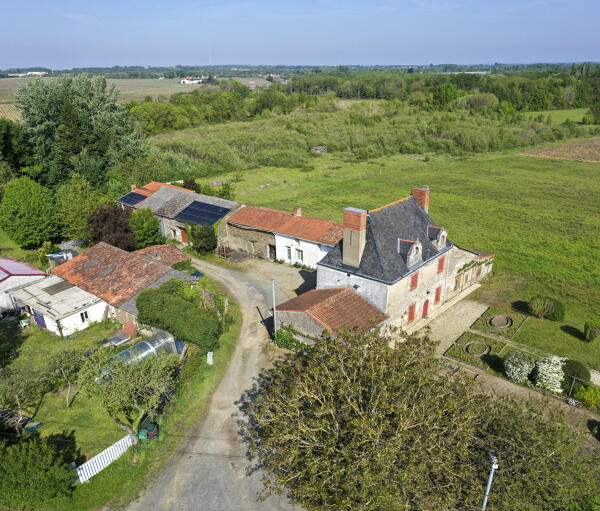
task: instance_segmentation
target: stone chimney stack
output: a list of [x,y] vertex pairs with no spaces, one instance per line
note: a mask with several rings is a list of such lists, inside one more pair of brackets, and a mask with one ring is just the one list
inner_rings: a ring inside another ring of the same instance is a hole
[[419,203],[426,213],[428,213],[429,204],[430,200],[430,191],[428,185],[420,188],[412,188],[411,194],[415,199]]
[[131,191],[134,192],[137,188],[138,187],[134,184],[131,184]]
[[300,217],[301,215],[301,206],[296,206],[294,209],[294,216]]
[[346,208],[344,211],[344,228],[342,252],[343,256],[343,264],[357,268],[359,268],[366,241],[367,210],[352,208]]

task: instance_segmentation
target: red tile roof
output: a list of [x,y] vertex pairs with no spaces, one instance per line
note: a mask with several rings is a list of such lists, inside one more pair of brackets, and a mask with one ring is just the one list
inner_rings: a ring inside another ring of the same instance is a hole
[[296,216],[288,212],[267,208],[251,206],[245,206],[229,219],[228,223],[235,224],[303,239],[332,246],[336,245],[343,236],[343,224],[320,218],[307,216]]
[[389,318],[368,301],[360,296],[349,288],[336,288],[334,289],[314,289],[277,306],[276,311],[305,312],[330,332],[343,329],[350,329],[367,330]]
[[47,275],[42,271],[28,263],[18,261],[12,258],[0,257],[0,283],[12,276],[26,276]]
[[[143,186],[142,190],[149,191],[149,195],[157,191],[164,186],[181,190],[190,192],[194,191],[178,186],[166,183],[153,181]],[[134,192],[140,193],[137,188]]]
[[140,255],[149,260],[161,263],[165,265],[170,266],[178,262],[189,260],[190,256],[182,252],[179,248],[174,245],[164,244],[166,245],[157,245],[148,247],[134,251],[133,253]]
[[103,242],[101,242],[54,269],[52,273],[115,306],[119,306],[131,298],[157,280],[170,270],[168,266],[151,261],[139,254],[127,252]]

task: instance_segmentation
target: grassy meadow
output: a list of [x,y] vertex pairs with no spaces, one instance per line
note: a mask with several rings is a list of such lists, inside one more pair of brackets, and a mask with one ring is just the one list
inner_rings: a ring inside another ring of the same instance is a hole
[[552,110],[532,112],[525,113],[526,118],[533,120],[541,114],[545,117],[549,115],[553,124],[558,124],[569,121],[580,123],[589,110],[589,108],[571,108],[573,109],[556,110]]
[[295,205],[302,205],[304,214],[342,221],[344,208],[349,206],[372,209],[408,195],[413,186],[429,185],[431,189],[430,216],[448,230],[452,241],[459,246],[496,253],[495,276],[476,295],[481,301],[507,307],[528,300],[535,294],[546,293],[561,299],[567,304],[567,315],[564,324],[531,319],[513,340],[545,351],[580,359],[593,367],[600,365],[600,345],[587,344],[577,337],[585,321],[600,314],[600,202],[600,163],[565,161],[525,157],[510,153],[466,158],[435,157],[425,163],[403,155],[375,159],[360,163],[345,162],[332,153],[311,158],[310,170],[266,168],[242,173],[242,181],[235,184],[237,201],[248,204],[266,206],[291,211]]

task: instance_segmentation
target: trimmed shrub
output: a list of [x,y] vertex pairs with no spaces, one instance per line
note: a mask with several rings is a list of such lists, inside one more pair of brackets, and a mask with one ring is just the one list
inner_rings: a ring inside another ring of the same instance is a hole
[[563,359],[555,356],[541,358],[535,364],[535,368],[533,372],[533,380],[536,386],[544,390],[546,390],[554,394],[562,394],[562,383],[564,379],[563,364]]
[[582,402],[586,406],[591,408],[600,409],[600,389],[594,385],[582,385],[575,393],[573,397]]
[[552,301],[552,309],[550,313],[546,318],[553,321],[563,321],[565,316],[566,309],[563,303],[555,299],[551,299]]
[[587,342],[591,342],[600,335],[600,321],[596,320],[590,320],[585,323],[584,328],[584,337]]
[[552,310],[552,303],[550,297],[540,296],[534,296],[530,301],[528,306],[529,308],[529,312],[534,316],[540,318],[545,318],[549,315]]
[[535,367],[535,360],[533,356],[521,351],[511,351],[503,358],[503,372],[507,379],[518,384],[524,382]]
[[182,271],[184,272],[190,270],[192,267],[190,258],[186,260],[177,262],[170,266],[175,270]]
[[305,351],[310,350],[310,346],[307,344],[302,342],[295,338],[292,332],[286,329],[278,329],[275,335],[274,342],[280,347],[296,351]]
[[548,296],[539,295],[532,298],[529,303],[529,312],[536,317],[549,319],[555,321],[560,321],[564,320],[566,309],[563,303]]
[[[568,394],[571,387],[572,378],[576,378],[585,382],[589,382],[591,377],[588,369],[581,363],[575,360],[567,359],[563,363],[563,368],[564,377],[562,387],[565,394]],[[573,392],[575,392],[582,384],[576,380],[573,386]]]

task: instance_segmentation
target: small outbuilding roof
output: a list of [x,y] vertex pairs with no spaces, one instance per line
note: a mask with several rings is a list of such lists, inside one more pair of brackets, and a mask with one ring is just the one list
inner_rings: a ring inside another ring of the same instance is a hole
[[102,301],[101,299],[77,287],[55,275],[50,275],[47,278],[19,288],[14,290],[10,291],[11,295],[23,304],[28,305],[34,309],[55,320],[59,320],[72,315]]
[[115,306],[120,306],[157,281],[168,273],[174,278],[185,280],[195,279],[182,272],[178,272],[159,262],[155,262],[139,254],[126,251],[103,242],[101,242],[76,257],[55,268],[52,273],[64,279]]
[[146,198],[150,196],[163,187],[177,189],[189,192],[194,192],[188,189],[167,183],[153,181],[140,188],[136,188],[132,185],[132,190],[115,201],[130,207],[134,207]]
[[149,260],[161,263],[167,266],[172,266],[173,264],[191,259],[190,256],[181,251],[179,248],[171,244],[166,244],[162,245],[156,245],[137,250],[133,252]]
[[228,219],[228,223],[297,238],[332,246],[336,245],[343,236],[343,224],[316,217],[295,215],[284,211],[261,207],[251,206],[245,206]]
[[41,270],[28,263],[18,261],[12,258],[4,257],[0,257],[0,282],[1,282],[13,276],[37,276],[35,275],[45,276],[46,274]]
[[281,304],[276,307],[276,311],[301,312],[306,313],[329,331],[358,329],[362,331],[367,330],[379,324],[389,317],[367,300],[363,298],[349,288],[334,288],[330,289],[314,289]]

